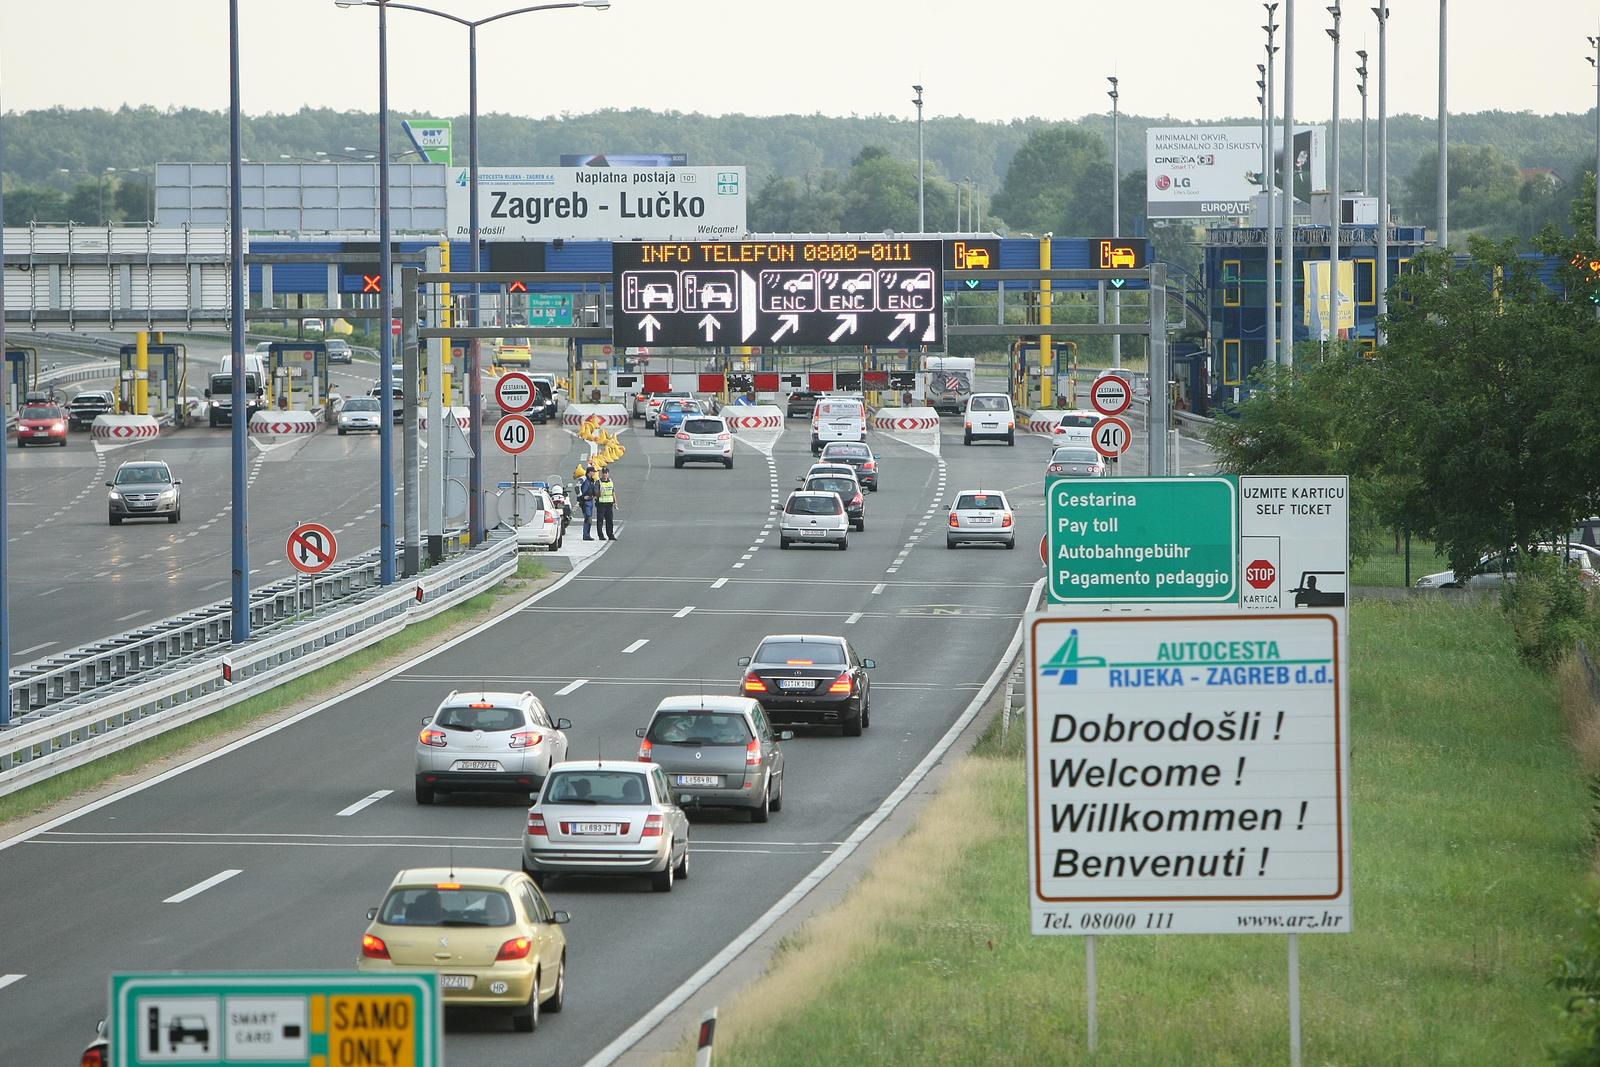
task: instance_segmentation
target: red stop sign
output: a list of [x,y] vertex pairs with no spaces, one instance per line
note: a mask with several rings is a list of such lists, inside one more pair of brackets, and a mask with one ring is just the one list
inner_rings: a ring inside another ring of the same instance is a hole
[[1258,590],[1263,590],[1271,587],[1276,578],[1276,567],[1270,560],[1258,559],[1248,565],[1245,572],[1245,576],[1249,585]]

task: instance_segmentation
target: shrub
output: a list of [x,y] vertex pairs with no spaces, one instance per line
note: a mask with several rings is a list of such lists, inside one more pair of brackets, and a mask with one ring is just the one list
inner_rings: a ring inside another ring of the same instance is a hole
[[1526,658],[1536,663],[1553,664],[1584,635],[1595,631],[1596,615],[1591,597],[1575,569],[1559,556],[1548,554],[1524,555],[1516,561],[1516,580],[1506,583],[1502,591],[1502,605],[1512,625],[1520,652]]

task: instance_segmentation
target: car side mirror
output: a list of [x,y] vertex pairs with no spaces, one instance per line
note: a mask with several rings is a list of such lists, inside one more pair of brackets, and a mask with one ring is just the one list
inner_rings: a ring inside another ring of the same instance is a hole
[[746,656],[738,658],[738,665],[741,667],[746,667],[750,665],[751,661],[751,657]]
[[374,907],[366,909],[366,917],[368,921],[375,921],[378,914],[378,909]]
[[175,479],[173,483],[175,485],[182,485],[184,480],[180,479]]
[[565,910],[556,910],[552,912],[551,922],[558,925],[564,925],[570,923],[571,919],[570,913]]
[[953,512],[953,504],[951,505],[947,505],[945,510],[948,512]]
[[429,725],[432,721],[431,717],[425,717],[420,720],[420,725],[425,726]]
[[204,390],[204,396],[209,399],[212,395],[212,391],[208,388]]
[[793,739],[795,735],[792,730],[786,730],[780,732],[777,736],[780,741],[785,741]]
[[109,481],[108,481],[104,483],[106,487],[112,487],[113,483]]
[[861,666],[865,669],[873,669],[876,665],[875,660],[871,659],[864,659]]
[[635,736],[642,739],[646,736],[646,728],[641,727],[635,730]]
[[556,729],[565,731],[572,728],[572,724],[570,720],[566,718],[557,718],[554,725]]

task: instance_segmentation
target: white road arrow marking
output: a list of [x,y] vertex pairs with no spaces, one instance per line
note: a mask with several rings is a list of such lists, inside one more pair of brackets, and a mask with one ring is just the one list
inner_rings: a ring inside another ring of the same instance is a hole
[[895,340],[903,331],[916,329],[917,317],[915,313],[901,313],[896,315],[897,325],[888,336],[889,341]]
[[640,321],[641,328],[644,332],[646,342],[653,342],[654,338],[655,332],[661,328],[661,323],[655,316],[646,314]]
[[846,333],[854,334],[857,328],[858,316],[854,314],[841,314],[837,316],[840,324],[829,336],[829,342],[835,342]]
[[929,315],[928,325],[922,337],[923,342],[930,343],[934,341],[936,337],[936,325],[938,312]]
[[799,316],[795,314],[784,314],[779,317],[783,324],[771,337],[771,341],[775,342],[789,333],[794,333],[798,331],[799,321]]
[[708,313],[697,323],[705,332],[705,338],[707,342],[712,341],[716,330],[719,325],[718,321],[712,314]]

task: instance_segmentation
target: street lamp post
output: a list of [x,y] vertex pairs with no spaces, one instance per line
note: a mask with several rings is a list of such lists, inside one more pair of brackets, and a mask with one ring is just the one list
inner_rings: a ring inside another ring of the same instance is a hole
[[1595,232],[1597,247],[1600,247],[1600,36],[1591,36],[1586,38],[1596,54],[1586,58],[1595,70],[1597,92],[1596,103],[1596,173]]
[[1357,50],[1356,54],[1360,60],[1360,64],[1355,70],[1359,78],[1358,91],[1361,97],[1361,133],[1362,137],[1361,148],[1362,183],[1361,190],[1364,197],[1370,190],[1368,156],[1368,96],[1367,92],[1368,76],[1367,58],[1368,54],[1366,50]]
[[108,218],[106,214],[104,199],[105,185],[105,176],[116,171],[116,167],[105,167],[97,179],[99,207],[99,219],[101,227],[108,225]]
[[923,87],[919,85],[912,85],[916,95],[913,101],[917,111],[918,163],[918,233],[926,233],[925,214],[925,172],[923,122]]
[[1331,150],[1333,158],[1332,191],[1332,213],[1330,221],[1329,283],[1331,322],[1325,325],[1324,331],[1337,339],[1340,327],[1340,299],[1341,295],[1339,271],[1342,231],[1341,151],[1340,130],[1340,22],[1342,13],[1339,0],[1326,9],[1333,18],[1333,27],[1327,30],[1333,44],[1332,127],[1332,141]]
[[1448,210],[1448,117],[1447,94],[1447,0],[1439,0],[1438,117],[1437,121],[1438,161],[1436,190],[1438,219],[1437,243],[1441,250],[1447,250],[1449,243]]
[[[1107,94],[1113,104],[1112,117],[1113,143],[1112,147],[1113,169],[1111,235],[1114,239],[1120,237],[1120,149],[1119,126],[1119,100],[1118,77],[1107,76],[1110,88]],[[1122,366],[1121,333],[1112,336],[1113,366],[1118,369]],[[1120,288],[1112,291],[1112,322],[1120,325]]]
[[1284,34],[1285,43],[1281,185],[1284,191],[1284,212],[1281,241],[1281,298],[1279,340],[1281,352],[1280,361],[1286,368],[1293,365],[1294,287],[1294,260],[1295,160],[1293,112],[1294,66],[1294,0],[1284,0],[1285,8]]
[[1266,204],[1264,262],[1265,291],[1264,298],[1265,362],[1277,363],[1279,357],[1277,349],[1276,276],[1274,271],[1275,225],[1275,184],[1271,140],[1271,123],[1275,115],[1274,88],[1275,48],[1274,39],[1278,26],[1274,19],[1278,3],[1263,3],[1269,21],[1262,28],[1267,33],[1266,92],[1267,119],[1264,145],[1267,157],[1265,172]]
[[[379,8],[380,32],[380,68],[383,63],[386,9],[404,10],[443,18],[467,28],[469,41],[469,214],[470,244],[468,272],[480,270],[479,182],[477,80],[477,29],[484,25],[524,13],[574,8],[609,9],[611,0],[574,0],[515,8],[475,20],[419,5],[383,0],[334,0],[339,7],[373,6]],[[480,544],[485,535],[482,518],[483,474],[482,406],[480,341],[476,337],[469,339],[467,375],[472,456],[469,463],[469,534],[471,545]],[[382,126],[379,152],[384,188],[381,207],[383,236],[384,318],[389,319],[387,172],[388,155],[385,72],[380,69],[380,106]],[[383,525],[386,533],[392,528],[393,494],[389,458],[384,458],[384,476],[390,484],[383,491],[383,503],[389,517]],[[389,322],[385,322],[383,365],[385,406],[389,403]],[[474,284],[471,295],[471,326],[481,327],[478,287]],[[382,418],[385,442],[390,420],[386,413]],[[392,571],[393,549],[391,537],[387,558]],[[358,151],[351,146],[345,146],[345,151]]]
[[245,319],[248,279],[244,267],[244,233],[242,209],[242,151],[239,30],[239,0],[229,0],[230,82],[230,190],[229,213],[230,258],[231,408],[230,435],[231,483],[231,642],[239,646],[250,638],[249,581],[246,462],[248,449],[246,408]]
[[[6,480],[8,461],[4,440],[0,440],[0,728],[10,724],[12,713],[12,701],[10,688],[11,642],[9,623],[9,571],[7,557],[9,507]],[[5,360],[4,271],[0,269],[0,370],[9,370],[9,363]],[[0,188],[0,262],[3,262],[4,242],[4,219],[3,188]],[[0,170],[3,170],[4,146],[3,108],[0,108]],[[0,400],[0,411],[4,411],[5,403]]]
[[1381,345],[1385,338],[1381,322],[1387,311],[1389,211],[1388,194],[1387,111],[1387,87],[1386,37],[1389,12],[1386,3],[1372,9],[1378,23],[1378,234],[1375,277],[1375,312],[1378,320],[1375,324],[1375,341]]

